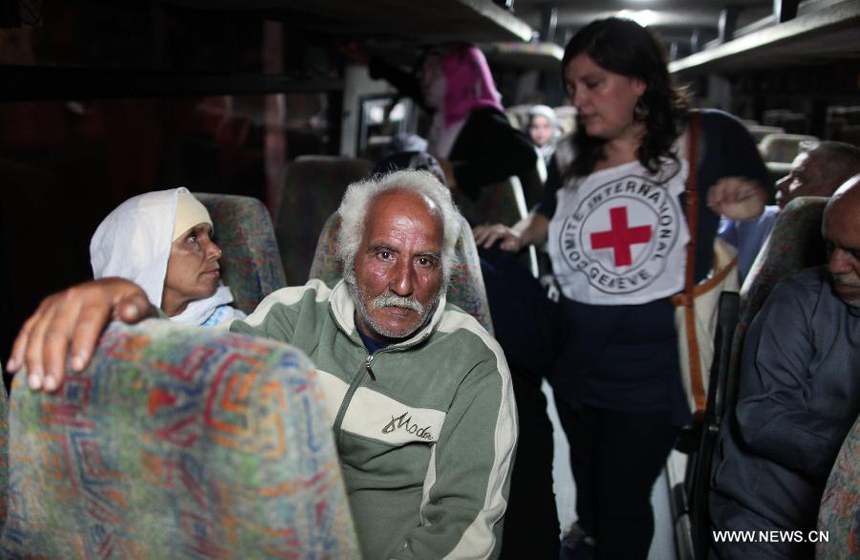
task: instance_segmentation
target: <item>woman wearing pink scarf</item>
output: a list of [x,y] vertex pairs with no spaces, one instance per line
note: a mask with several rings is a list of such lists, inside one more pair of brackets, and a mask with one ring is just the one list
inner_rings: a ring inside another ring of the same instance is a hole
[[433,119],[428,137],[428,152],[437,158],[445,171],[449,187],[457,189],[472,198],[477,198],[481,186],[501,181],[512,175],[524,177],[535,168],[538,156],[527,136],[511,127],[503,111],[498,92],[483,53],[473,45],[458,43],[433,49],[425,58],[420,75],[420,89],[415,87],[412,76],[377,59],[371,60],[370,69],[371,77],[387,79],[409,96],[419,97],[425,107],[433,111]]

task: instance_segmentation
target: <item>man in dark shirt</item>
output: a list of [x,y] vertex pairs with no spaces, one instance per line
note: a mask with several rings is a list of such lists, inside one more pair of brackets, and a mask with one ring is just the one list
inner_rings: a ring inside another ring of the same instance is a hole
[[855,176],[837,191],[825,209],[823,231],[830,252],[827,266],[805,270],[779,283],[752,324],[745,344],[735,422],[724,424],[718,449],[710,508],[715,530],[753,532],[748,542],[728,542],[724,534],[713,544],[720,558],[766,558],[797,559],[813,557],[813,532],[825,482],[842,442],[860,410],[860,176]]

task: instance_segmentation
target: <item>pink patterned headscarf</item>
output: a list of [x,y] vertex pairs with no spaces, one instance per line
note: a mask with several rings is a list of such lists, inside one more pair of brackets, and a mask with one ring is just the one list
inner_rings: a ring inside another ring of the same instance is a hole
[[463,119],[474,109],[480,107],[495,107],[502,112],[501,97],[496,88],[485,57],[477,47],[467,44],[456,44],[446,53],[442,62],[442,69],[446,84],[444,103],[444,122],[446,127]]

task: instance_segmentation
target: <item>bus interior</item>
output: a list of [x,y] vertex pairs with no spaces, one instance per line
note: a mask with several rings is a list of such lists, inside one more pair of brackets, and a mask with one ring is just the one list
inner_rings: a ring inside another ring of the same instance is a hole
[[[104,216],[128,197],[153,190],[185,185],[192,192],[249,196],[261,200],[274,225],[286,286],[306,282],[320,231],[349,182],[366,177],[391,138],[400,132],[426,136],[430,122],[427,111],[385,81],[372,79],[362,57],[378,56],[405,69],[415,69],[428,47],[449,42],[472,42],[485,53],[512,125],[523,130],[529,109],[537,103],[556,108],[564,133],[576,128],[576,113],[567,100],[560,74],[564,44],[591,20],[613,16],[632,19],[654,31],[667,48],[670,73],[693,92],[695,106],[722,109],[742,119],[755,139],[774,181],[787,173],[803,139],[829,139],[860,145],[860,0],[431,0],[427,1],[349,0],[0,0],[0,176],[2,183],[2,329],[0,355],[5,364],[20,326],[45,295],[91,278],[88,239]],[[649,558],[700,558],[691,475],[686,453],[675,451],[654,490],[657,527]],[[564,435],[555,419],[555,492],[562,531],[574,520],[574,494]],[[512,221],[524,216],[540,195],[540,185],[522,185],[514,196]],[[545,266],[539,255],[528,260],[534,271]]]

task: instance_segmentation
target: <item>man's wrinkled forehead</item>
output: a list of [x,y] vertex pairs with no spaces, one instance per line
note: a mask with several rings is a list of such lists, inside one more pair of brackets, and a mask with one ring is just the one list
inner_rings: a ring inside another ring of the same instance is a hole
[[[365,217],[364,230],[365,235],[382,221],[393,223],[407,223],[411,220],[429,215],[433,217],[441,229],[441,214],[440,209],[431,198],[420,192],[399,188],[395,188],[381,192],[369,201],[368,210]],[[389,209],[394,205],[394,210]]]

